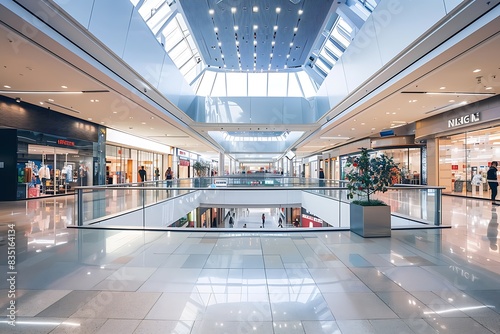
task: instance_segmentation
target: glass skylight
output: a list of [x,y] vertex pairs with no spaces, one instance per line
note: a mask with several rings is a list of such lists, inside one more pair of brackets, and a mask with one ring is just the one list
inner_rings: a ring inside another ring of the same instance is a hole
[[[288,97],[313,97],[321,83],[312,80],[303,68],[287,69],[280,69],[279,72],[258,70],[242,71],[227,70],[207,67],[200,55],[195,42],[181,12],[178,8],[179,4],[174,0],[130,0],[156,37],[197,95],[222,97],[229,96]],[[319,73],[321,78],[325,78],[352,41],[355,33],[360,27],[356,27],[345,19],[350,16],[337,14],[331,17],[325,28],[326,33],[318,42],[318,46],[311,55],[313,60],[305,65]],[[367,19],[380,0],[356,0],[349,5],[348,9],[344,8],[338,10],[350,10],[363,20]]]

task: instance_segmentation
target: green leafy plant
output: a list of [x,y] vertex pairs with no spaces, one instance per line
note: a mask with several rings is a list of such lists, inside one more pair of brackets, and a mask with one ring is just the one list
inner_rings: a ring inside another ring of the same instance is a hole
[[197,176],[201,177],[202,176],[206,176],[208,172],[209,168],[209,164],[204,162],[198,161],[197,161],[193,164],[193,168],[197,175]]
[[347,158],[346,167],[350,169],[346,175],[348,181],[347,185],[348,191],[347,197],[352,200],[356,194],[365,199],[353,201],[353,203],[366,206],[386,205],[383,201],[370,199],[370,196],[378,192],[386,192],[391,185],[397,182],[399,172],[398,164],[394,162],[392,157],[389,157],[383,154],[379,156],[371,157],[370,156],[367,148],[361,148],[361,155]]

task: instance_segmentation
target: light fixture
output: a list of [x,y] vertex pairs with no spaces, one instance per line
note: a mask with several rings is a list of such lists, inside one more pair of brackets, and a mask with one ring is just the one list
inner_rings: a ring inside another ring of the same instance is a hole
[[298,11],[298,15],[302,15],[303,14],[303,10],[301,9],[299,10]]
[[338,135],[340,136],[328,136],[320,137],[320,139],[325,140],[346,140],[350,139],[350,137],[342,136]]
[[253,6],[252,11],[255,13],[257,13],[259,9],[258,6]]
[[278,15],[281,11],[281,8],[279,7],[276,8],[276,12]]
[[237,9],[236,7],[232,7],[231,9],[231,13],[234,13],[232,14],[236,13]]
[[413,91],[415,92],[409,91],[403,91],[402,94],[416,94],[437,95],[448,95],[459,96],[463,95],[476,96],[490,96],[495,95],[495,93],[491,93],[471,92],[437,92],[417,91]]
[[18,104],[19,103],[21,102],[21,98],[17,97],[16,96],[15,100]]
[[209,14],[212,15],[214,14],[214,9],[209,9]]

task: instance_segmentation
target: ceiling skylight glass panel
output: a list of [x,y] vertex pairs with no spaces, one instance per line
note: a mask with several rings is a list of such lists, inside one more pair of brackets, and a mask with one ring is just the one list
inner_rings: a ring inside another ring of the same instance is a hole
[[288,84],[288,97],[303,97],[303,94],[299,84],[298,79],[295,73],[289,73]]
[[322,48],[324,49],[320,52],[320,57],[327,62],[331,66],[332,66],[336,63],[336,59],[332,57],[332,55],[328,52],[326,48]]
[[165,43],[164,47],[167,52],[170,52],[183,38],[182,30],[178,29],[177,21],[173,20],[167,26],[164,32],[163,33],[165,37]]
[[153,33],[156,35],[163,26],[164,24],[172,13],[171,8],[167,5],[160,7],[154,14],[151,18],[146,21],[147,24]]
[[216,74],[216,78],[214,84],[211,94],[211,96],[220,97],[225,97],[227,93],[226,92],[226,74],[222,72],[220,72]]
[[139,13],[143,18],[146,21],[150,18],[165,1],[166,0],[152,0],[148,1],[143,1],[138,11]]
[[205,71],[201,80],[201,82],[197,91],[196,94],[200,96],[210,96],[210,95],[215,78],[216,73],[211,71]]
[[304,97],[308,98],[311,97],[316,96],[316,88],[308,74],[304,71],[301,71],[296,73],[303,91]]
[[[187,82],[191,84],[192,82],[196,77],[198,73],[197,68],[198,64],[194,58],[191,58],[180,70]],[[195,85],[192,85],[193,90],[197,90],[196,89]]]
[[236,73],[228,73],[227,78],[227,95],[230,96],[247,96],[247,77],[246,73],[238,73],[234,72]]
[[267,73],[249,73],[248,76],[248,96],[254,96],[263,97],[267,96]]
[[169,55],[176,65],[179,67],[185,63],[191,54],[191,51],[186,41],[182,39],[169,53]]
[[317,59],[315,63],[316,66],[326,73],[330,73],[329,72],[331,69],[331,65],[327,64],[321,57]]
[[286,73],[269,73],[268,78],[268,96],[278,97],[282,97],[287,96],[286,93],[287,95],[288,74]]

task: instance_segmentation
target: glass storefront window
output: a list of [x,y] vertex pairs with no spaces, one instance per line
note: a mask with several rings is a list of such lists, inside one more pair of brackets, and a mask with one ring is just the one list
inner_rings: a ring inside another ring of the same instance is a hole
[[[479,198],[490,198],[490,192],[486,179],[486,174],[491,161],[500,160],[500,127],[475,131],[439,138],[439,185],[446,187],[444,193],[455,195],[468,196]],[[478,182],[472,180],[477,175],[476,179]]]
[[[400,178],[396,183],[411,184],[421,184],[421,173],[422,169],[421,156],[421,147],[415,147],[411,148],[399,148],[375,150],[371,152],[371,156],[383,154],[393,158],[394,162],[397,163],[401,171]],[[341,168],[341,180],[345,179],[345,166],[348,156],[344,156],[340,158]]]
[[[106,145],[106,174],[107,184],[133,183],[138,182],[138,172],[142,165],[146,169],[147,181],[151,181],[157,179],[161,180],[164,172],[163,169],[163,155],[161,154],[151,152],[141,151],[134,149],[111,145]],[[155,169],[158,169],[157,174],[155,174]]]

